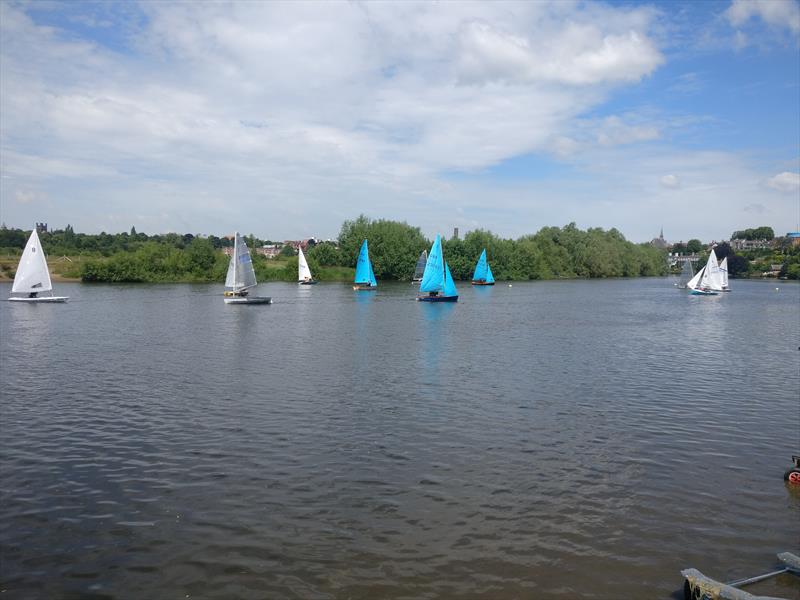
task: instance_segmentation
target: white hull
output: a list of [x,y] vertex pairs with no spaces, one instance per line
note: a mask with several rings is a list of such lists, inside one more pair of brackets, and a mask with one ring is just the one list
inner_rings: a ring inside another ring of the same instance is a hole
[[223,301],[227,304],[271,304],[271,297],[252,297],[248,296],[246,297],[225,297]]
[[33,298],[27,297],[11,297],[7,300],[10,302],[38,303],[65,303],[69,297],[49,296],[45,297],[37,297]]

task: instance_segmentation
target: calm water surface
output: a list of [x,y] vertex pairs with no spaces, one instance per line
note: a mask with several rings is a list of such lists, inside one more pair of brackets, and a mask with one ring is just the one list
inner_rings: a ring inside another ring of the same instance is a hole
[[[462,284],[458,305],[420,305],[410,284],[383,284],[378,294],[356,293],[343,283],[302,287],[278,283],[259,286],[273,306],[224,306],[219,286],[98,286],[59,284],[56,291],[72,297],[67,305],[29,306],[0,303],[2,402],[0,538],[0,586],[3,598],[669,598],[683,585],[679,570],[690,565],[724,581],[769,570],[778,551],[800,551],[800,495],[787,488],[781,477],[800,445],[800,285],[735,281],[733,294],[696,299],[674,289],[672,279],[520,283],[476,290]],[[776,595],[800,598],[797,580],[784,577],[766,590]]]

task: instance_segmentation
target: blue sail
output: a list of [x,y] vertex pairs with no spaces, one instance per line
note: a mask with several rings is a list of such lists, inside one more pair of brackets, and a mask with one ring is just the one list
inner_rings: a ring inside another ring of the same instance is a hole
[[370,260],[369,265],[369,280],[370,286],[377,286],[377,282],[374,273],[372,265]]
[[495,281],[490,267],[487,262],[487,270],[485,279],[486,283],[494,283]]
[[476,265],[472,279],[474,281],[483,281],[487,279],[487,271],[488,265],[486,257],[486,251],[485,248],[482,252]]
[[369,260],[367,239],[365,239],[362,244],[358,258],[356,268],[354,283],[359,284],[367,284],[371,282],[371,265]]
[[433,292],[442,292],[444,289],[444,263],[442,254],[441,239],[438,234],[429,253],[425,269],[420,286],[420,291],[428,293]]
[[444,291],[443,295],[446,297],[457,297],[458,293],[448,265],[445,262],[445,278]]

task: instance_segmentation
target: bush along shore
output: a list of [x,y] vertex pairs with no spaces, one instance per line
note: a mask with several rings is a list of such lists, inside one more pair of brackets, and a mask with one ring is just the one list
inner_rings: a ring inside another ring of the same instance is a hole
[[[512,281],[564,278],[589,278],[659,276],[668,273],[664,252],[651,245],[631,243],[616,229],[591,228],[583,232],[572,223],[563,227],[546,227],[533,234],[507,240],[485,230],[471,231],[462,238],[453,238],[444,242],[444,253],[455,280],[469,280],[481,251],[485,248],[496,279]],[[65,230],[42,232],[40,236],[52,270],[64,277],[74,277],[86,282],[224,282],[229,260],[222,249],[232,245],[232,240],[218,237],[171,234],[149,236],[135,231],[116,234],[103,233],[96,235],[75,233],[69,225]],[[432,244],[419,229],[402,222],[371,219],[361,216],[343,224],[337,242],[321,242],[307,249],[306,256],[314,276],[321,281],[351,281],[360,244],[365,239],[369,240],[370,255],[377,279],[406,281],[411,279],[418,256]],[[258,281],[295,281],[297,277],[297,259],[292,248],[287,245],[276,258],[268,258],[254,251],[269,241],[247,236]],[[0,232],[0,251],[6,258],[0,265],[5,275],[13,277],[13,270],[29,233],[24,230],[3,228]]]

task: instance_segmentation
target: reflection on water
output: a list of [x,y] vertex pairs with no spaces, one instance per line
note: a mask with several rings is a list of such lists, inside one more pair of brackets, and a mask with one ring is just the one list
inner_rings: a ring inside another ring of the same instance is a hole
[[[497,598],[666,598],[681,588],[680,569],[690,566],[724,580],[769,570],[776,552],[795,549],[800,532],[800,497],[781,480],[797,445],[800,362],[800,286],[739,282],[731,295],[703,298],[676,291],[669,280],[565,281],[461,288],[459,303],[419,304],[413,286],[382,283],[378,293],[355,293],[349,285],[267,283],[259,293],[274,297],[272,306],[232,307],[223,304],[219,286],[65,286],[66,306],[0,306],[2,430],[0,528],[0,587],[9,598],[114,597]],[[796,579],[772,583],[771,596],[798,597]]]

